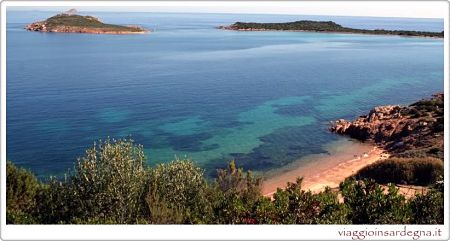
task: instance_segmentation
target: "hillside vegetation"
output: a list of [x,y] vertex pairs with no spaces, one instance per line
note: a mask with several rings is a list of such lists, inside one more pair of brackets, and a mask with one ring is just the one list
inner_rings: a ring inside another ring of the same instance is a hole
[[286,189],[278,189],[272,199],[261,195],[261,179],[250,172],[245,172],[232,162],[226,170],[218,170],[216,179],[212,181],[207,180],[202,169],[189,160],[175,160],[170,163],[150,167],[146,165],[143,147],[130,140],[107,140],[96,144],[87,150],[85,156],[78,159],[73,170],[67,173],[63,180],[51,178],[45,182],[38,181],[31,172],[15,166],[11,162],[7,162],[7,223],[12,224],[202,224],[400,224],[442,224],[444,215],[443,190],[440,186],[433,187],[426,194],[418,195],[408,200],[392,185],[387,192],[372,180],[348,180],[340,184],[342,199],[338,198],[338,193],[329,189],[316,193],[302,190],[302,178],[288,185]]
[[219,28],[231,30],[248,31],[262,31],[266,30],[289,31],[303,31],[326,32],[356,33],[361,34],[389,35],[410,36],[433,37],[444,38],[444,32],[409,31],[403,30],[391,30],[377,29],[375,30],[359,29],[344,27],[332,21],[320,21],[303,20],[299,21],[280,23],[266,23],[244,22],[237,22],[231,25],[227,26],[220,26]]
[[120,25],[108,24],[101,22],[98,18],[90,16],[85,16],[73,14],[64,14],[59,14],[49,18],[47,20],[30,24],[26,26],[26,29],[31,31],[50,32],[68,32],[91,33],[113,33],[117,34],[134,33],[142,33],[147,31],[141,27],[133,26],[124,26]]

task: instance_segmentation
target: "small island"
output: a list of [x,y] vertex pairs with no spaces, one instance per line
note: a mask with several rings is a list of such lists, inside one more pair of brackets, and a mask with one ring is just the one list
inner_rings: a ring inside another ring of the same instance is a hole
[[281,23],[266,23],[244,22],[237,22],[231,25],[227,26],[220,26],[217,28],[222,29],[240,31],[297,31],[320,32],[345,33],[367,34],[380,35],[393,35],[413,37],[425,37],[444,38],[444,31],[438,32],[415,31],[399,30],[394,30],[374,29],[376,30],[359,29],[344,27],[332,21],[320,21],[302,20],[300,21]]
[[124,26],[120,25],[108,24],[101,22],[98,18],[91,16],[87,16],[77,15],[75,10],[72,9],[68,11],[51,17],[44,21],[35,22],[30,24],[25,27],[28,31],[48,32],[73,33],[103,34],[142,34],[150,31],[139,26]]

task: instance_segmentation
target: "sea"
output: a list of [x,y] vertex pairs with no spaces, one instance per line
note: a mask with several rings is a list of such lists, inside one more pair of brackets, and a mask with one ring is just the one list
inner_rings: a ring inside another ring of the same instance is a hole
[[6,51],[7,159],[32,171],[40,177],[59,176],[73,168],[74,162],[99,140],[129,138],[144,146],[148,165],[152,166],[178,159],[191,159],[204,169],[207,175],[213,177],[217,168],[224,168],[231,159],[243,168],[263,173],[285,167],[307,156],[328,153],[327,147],[349,139],[329,132],[330,121],[343,118],[351,119],[367,113],[375,106],[393,104],[406,105],[444,90],[444,39],[354,34],[267,31],[261,32],[242,32],[216,29],[221,25],[228,25],[237,21],[254,22],[283,22],[301,20],[330,20],[347,27],[373,29],[443,31],[444,19],[428,19],[289,15],[125,12],[79,12],[84,15],[93,15],[108,23],[128,25],[139,25],[152,30],[150,34],[132,35],[108,35],[28,32],[23,28],[26,24],[55,15],[56,11],[27,11],[7,10]]

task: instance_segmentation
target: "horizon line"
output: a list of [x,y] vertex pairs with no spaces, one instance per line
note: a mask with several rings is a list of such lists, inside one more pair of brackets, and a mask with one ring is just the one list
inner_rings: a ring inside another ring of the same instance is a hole
[[[362,15],[344,15],[328,14],[294,13],[273,13],[263,12],[259,13],[245,12],[207,12],[197,11],[199,12],[191,11],[171,11],[163,10],[165,11],[151,10],[147,11],[143,10],[118,10],[118,11],[110,9],[106,10],[94,9],[96,10],[78,10],[77,7],[69,7],[67,10],[73,8],[77,9],[78,13],[88,12],[110,13],[151,13],[174,14],[222,14],[261,15],[269,15],[302,16],[317,16],[340,17],[345,17],[378,18],[388,18],[411,19],[416,19],[439,20],[445,20],[445,17],[422,17],[390,16],[384,16]],[[41,12],[59,12],[63,13],[65,10],[59,10],[43,9],[45,10],[37,9],[19,9],[22,8],[27,8],[25,7],[15,7],[9,7],[5,10],[13,12],[28,12],[32,11]]]

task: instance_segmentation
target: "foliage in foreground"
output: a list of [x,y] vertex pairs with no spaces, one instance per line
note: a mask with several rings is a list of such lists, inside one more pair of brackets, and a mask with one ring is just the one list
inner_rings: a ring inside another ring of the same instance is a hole
[[298,179],[295,183],[288,183],[286,190],[278,189],[272,199],[260,194],[261,179],[249,172],[245,172],[232,161],[226,170],[218,170],[216,179],[209,183],[204,175],[204,171],[189,160],[178,160],[152,168],[145,166],[145,158],[142,146],[134,144],[132,140],[105,140],[87,150],[86,155],[77,161],[73,172],[67,174],[64,180],[51,179],[45,183],[39,182],[33,174],[8,162],[7,167],[7,224],[18,224],[40,223],[47,224],[141,224],[145,223],[170,224],[351,224],[391,224],[395,223],[428,224],[443,224],[443,189],[440,180],[435,189],[407,200],[391,185],[388,190],[384,190],[372,180],[347,180],[340,185],[340,193],[329,189],[319,193],[301,190],[302,179]]
[[6,165],[7,169],[7,182],[6,189],[7,197],[6,201],[7,207],[7,212],[6,216],[7,220],[7,223],[21,223],[25,224],[30,223],[34,223],[35,219],[32,214],[33,211],[36,207],[36,197],[38,193],[42,188],[36,177],[29,171],[19,168],[18,168],[12,163],[9,160]]

